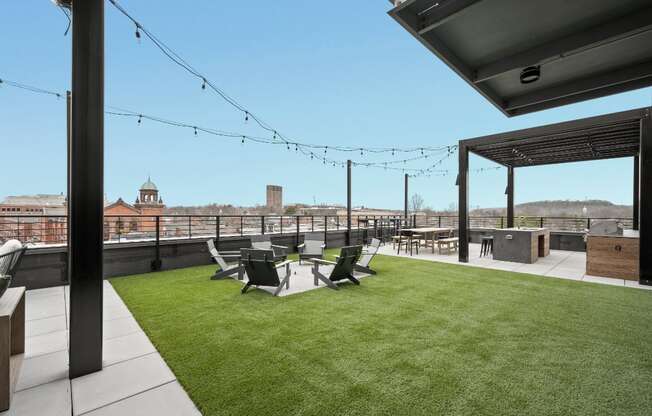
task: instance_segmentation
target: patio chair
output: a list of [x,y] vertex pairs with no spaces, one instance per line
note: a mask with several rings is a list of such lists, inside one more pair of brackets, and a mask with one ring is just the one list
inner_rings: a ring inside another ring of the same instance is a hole
[[[277,296],[284,287],[289,290],[290,285],[290,265],[293,261],[285,261],[279,264],[274,261],[274,255],[273,250],[241,249],[241,259],[247,274],[248,280],[241,290],[244,295],[251,286],[258,286],[277,287],[272,295]],[[279,278],[278,270],[285,268],[285,273],[282,279]]]
[[371,274],[375,274],[377,273],[368,266],[372,260],[377,253],[381,244],[381,239],[373,238],[370,245],[367,249],[363,249],[359,260],[354,266],[354,270],[364,273]]
[[13,277],[21,262],[23,255],[27,249],[27,246],[22,244],[19,240],[10,240],[0,247],[0,276],[11,276]]
[[274,253],[274,261],[283,261],[287,260],[287,255],[288,247],[284,246],[276,245],[272,244],[271,237],[268,235],[254,235],[250,237],[251,248],[259,250],[272,250]]
[[[207,241],[208,250],[212,258],[220,267],[211,278],[211,280],[219,280],[237,274],[238,280],[243,280],[243,274],[244,268],[241,263],[240,258],[240,252],[225,252],[219,253],[215,246],[212,238]],[[225,257],[232,259],[234,258],[238,260],[238,264],[228,264]]]
[[[355,265],[360,258],[362,251],[362,246],[349,246],[342,248],[336,262],[316,258],[310,259],[313,263],[312,271],[314,279],[314,285],[317,286],[319,279],[329,287],[336,290],[339,288],[335,282],[346,279],[357,285],[361,284],[353,275]],[[319,265],[325,265],[334,266],[328,277],[319,271]]]
[[449,237],[445,238],[441,238],[436,241],[438,248],[439,254],[442,255],[444,250],[449,255],[453,251],[457,251],[459,246],[459,238],[454,236],[454,231],[450,229]]
[[306,233],[304,237],[304,242],[298,245],[297,247],[299,251],[299,263],[300,265],[302,260],[307,260],[315,258],[322,259],[324,254],[324,250],[326,246],[323,233]]

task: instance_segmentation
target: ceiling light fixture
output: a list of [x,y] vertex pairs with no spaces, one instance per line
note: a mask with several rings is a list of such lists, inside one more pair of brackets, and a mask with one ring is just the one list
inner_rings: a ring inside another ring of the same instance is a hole
[[541,71],[540,66],[531,66],[523,69],[520,75],[520,80],[522,84],[527,84],[535,82],[540,79]]

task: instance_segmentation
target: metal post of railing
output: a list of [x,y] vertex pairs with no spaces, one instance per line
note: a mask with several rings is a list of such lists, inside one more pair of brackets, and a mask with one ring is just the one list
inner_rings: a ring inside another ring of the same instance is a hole
[[265,233],[265,215],[261,216],[261,234],[264,235]]
[[587,230],[590,230],[591,226],[591,219],[589,218],[587,218],[587,227],[586,225]]
[[119,216],[116,224],[118,239],[118,243],[122,242],[121,241],[121,237],[122,225],[121,219]]
[[[296,246],[297,246],[300,244],[300,217],[298,214],[296,217],[295,215],[296,225]],[[297,251],[298,251],[298,247],[297,247]]]
[[324,219],[324,242],[326,245],[326,247],[328,243],[327,239],[328,235],[327,231],[328,229],[328,216],[325,216]]
[[441,223],[442,217],[440,216],[438,216],[438,228],[441,228]]
[[336,218],[336,228],[339,232],[340,224],[339,219],[339,215],[337,215]]
[[156,231],[155,236],[156,234],[155,249],[155,259],[152,263],[151,267],[152,271],[156,271],[161,270],[162,264],[160,254],[160,216],[156,216],[156,222],[155,220],[156,227]]
[[216,249],[219,250],[220,232],[220,216],[216,216],[216,225],[215,236],[216,234],[215,245]]
[[244,234],[243,230],[244,224],[243,216],[240,216],[240,236],[242,237]]
[[282,236],[283,232],[283,217],[281,214],[280,219],[280,233]]
[[190,240],[192,237],[192,217],[190,216],[188,216],[188,234]]
[[20,238],[20,217],[17,217],[17,240],[20,241],[21,241]]
[[544,228],[544,217],[541,217],[540,220],[540,228]]
[[311,216],[311,231],[314,232],[314,216],[315,215]]
[[501,216],[500,219],[500,227],[501,229],[504,228],[504,217]]
[[356,218],[357,228],[356,242],[360,242],[360,218],[359,214]]

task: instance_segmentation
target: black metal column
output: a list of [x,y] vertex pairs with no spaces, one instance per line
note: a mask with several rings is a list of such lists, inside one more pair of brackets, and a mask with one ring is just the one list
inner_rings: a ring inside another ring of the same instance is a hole
[[508,168],[508,173],[507,188],[506,192],[507,196],[507,227],[510,228],[514,227],[514,168],[510,166]]
[[640,163],[639,156],[635,156],[634,159],[633,198],[633,230],[639,230],[639,214],[640,176]]
[[102,369],[103,255],[103,122],[104,100],[104,0],[99,0],[74,1],[73,12],[72,80],[72,138],[70,147],[69,174],[69,193],[68,209],[70,238],[68,248],[70,285],[69,378],[76,378]]
[[458,253],[460,262],[467,263],[469,258],[468,204],[468,175],[469,153],[468,148],[460,143],[458,150],[459,163],[458,184],[459,199],[458,204],[459,232],[459,248]]
[[409,176],[406,172],[404,182],[405,183],[404,188],[404,218],[405,216],[407,222],[408,214],[408,190],[409,180]]
[[351,216],[352,208],[351,203],[352,205],[351,194],[351,185],[352,187],[351,179],[352,169],[351,171],[352,165],[352,161],[347,159],[347,226],[346,243],[347,247],[351,245],[351,223],[352,225]]
[[644,117],[641,121],[640,152],[640,188],[639,211],[640,251],[639,255],[640,273],[639,284],[652,285],[652,122],[650,113],[650,109],[647,109]]

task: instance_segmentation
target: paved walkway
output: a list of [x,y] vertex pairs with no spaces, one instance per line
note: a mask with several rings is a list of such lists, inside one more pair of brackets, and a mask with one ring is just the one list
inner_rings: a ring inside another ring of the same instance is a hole
[[103,355],[104,367],[102,371],[72,380],[68,380],[68,286],[28,291],[26,295],[26,346],[25,357],[10,411],[0,413],[0,416],[69,416],[74,415],[103,416],[149,415],[166,416],[195,416],[200,414],[157,351],[112,287],[108,282],[104,282],[104,334]]
[[433,254],[431,248],[419,250],[419,254],[411,256],[402,251],[399,255],[390,243],[380,247],[379,254],[412,258],[440,262],[449,263],[532,274],[550,277],[627,287],[652,290],[652,286],[644,286],[635,281],[586,275],[586,253],[555,250],[551,250],[549,256],[539,259],[535,264],[526,264],[494,260],[490,257],[480,257],[480,244],[469,244],[469,263],[459,263],[457,252],[447,255]]

